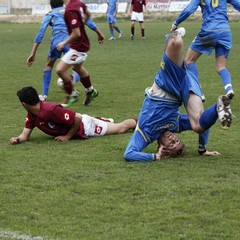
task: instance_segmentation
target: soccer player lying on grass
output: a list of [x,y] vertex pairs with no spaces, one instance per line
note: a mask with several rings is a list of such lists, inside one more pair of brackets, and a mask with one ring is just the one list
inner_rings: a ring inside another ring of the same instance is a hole
[[[206,145],[208,138],[209,129],[216,121],[219,117],[222,129],[228,129],[232,121],[232,113],[230,107],[230,100],[224,95],[219,97],[217,102],[205,110],[201,99],[202,93],[197,77],[189,70],[185,66],[184,59],[183,37],[185,33],[184,28],[180,28],[166,36],[166,46],[161,60],[160,68],[155,77],[154,82],[151,88],[147,88],[145,92],[145,97],[136,128],[124,154],[124,158],[129,161],[153,161],[162,159],[161,153],[163,149],[161,146],[156,154],[141,152],[144,148],[161,137],[166,131],[175,132],[180,132],[188,130],[192,130],[199,134],[199,154],[206,152]],[[188,115],[179,114],[179,108],[183,103]]]
[[23,106],[28,112],[26,118],[25,126],[22,132],[19,136],[10,138],[10,144],[16,144],[24,142],[28,140],[35,126],[40,129],[40,130],[49,135],[54,136],[56,141],[67,141],[71,139],[86,139],[90,137],[124,133],[136,127],[136,119],[127,119],[122,122],[118,123],[114,123],[112,119],[100,118],[96,118],[83,114],[77,113],[69,109],[64,108],[58,104],[48,102],[40,101],[37,91],[33,87],[29,86],[30,87],[25,87],[18,91],[17,94]]

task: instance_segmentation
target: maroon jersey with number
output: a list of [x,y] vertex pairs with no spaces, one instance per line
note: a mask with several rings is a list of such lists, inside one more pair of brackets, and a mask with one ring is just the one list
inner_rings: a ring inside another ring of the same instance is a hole
[[90,43],[84,27],[84,19],[85,13],[87,8],[86,5],[79,0],[70,0],[69,4],[66,7],[64,17],[69,34],[69,36],[72,32],[72,29],[76,28],[80,28],[81,37],[78,38],[69,44],[70,48],[74,49],[77,51],[81,52],[85,52],[89,51],[90,47]]
[[[76,112],[73,111],[69,109],[64,108],[60,105],[54,103],[46,102],[42,102],[41,100],[40,105],[40,111],[38,115],[35,115],[29,112],[28,113],[26,117],[25,126],[27,128],[32,129],[35,127],[39,128],[40,130],[49,135],[54,136],[66,135],[69,130],[73,124],[76,113]],[[77,138],[86,139],[87,137],[85,136],[83,123],[81,121],[80,124],[79,128],[73,138]]]
[[131,1],[132,7],[132,11],[140,13],[143,12],[143,5],[146,5],[146,1],[144,0],[133,0]]

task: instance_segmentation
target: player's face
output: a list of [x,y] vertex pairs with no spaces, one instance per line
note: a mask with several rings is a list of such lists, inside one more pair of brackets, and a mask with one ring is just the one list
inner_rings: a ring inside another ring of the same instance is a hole
[[171,133],[170,131],[166,131],[161,137],[159,141],[160,146],[163,146],[162,155],[167,157],[168,156],[172,156],[176,155],[179,151],[179,150],[183,148],[183,145],[181,141],[177,138],[175,134]]

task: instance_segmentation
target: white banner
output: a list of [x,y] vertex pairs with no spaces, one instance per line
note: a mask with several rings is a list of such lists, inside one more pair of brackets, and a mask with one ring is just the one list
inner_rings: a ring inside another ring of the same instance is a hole
[[50,5],[33,5],[32,8],[32,15],[44,15],[50,11],[51,9]]
[[183,10],[189,3],[191,1],[180,1],[178,2],[171,2],[169,10],[170,12],[179,11],[179,12]]
[[[90,12],[95,13],[106,13],[107,11],[107,4],[105,3],[101,4],[86,4]],[[129,4],[126,3],[119,3],[118,6],[118,12],[121,13],[125,13],[127,9],[127,5]]]
[[169,11],[170,3],[166,2],[147,2],[146,7],[149,12],[156,12],[165,11]]

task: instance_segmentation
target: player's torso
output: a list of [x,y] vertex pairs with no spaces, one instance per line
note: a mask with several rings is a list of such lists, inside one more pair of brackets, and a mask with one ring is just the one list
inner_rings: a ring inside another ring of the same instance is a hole
[[109,15],[113,15],[115,13],[117,4],[118,4],[118,0],[109,0],[107,1],[108,7],[108,13]]
[[51,15],[52,15],[51,22],[52,29],[53,33],[59,32],[60,31],[67,32],[66,23],[65,25],[64,17],[64,13],[65,9],[64,7],[60,7],[60,8],[53,9]]
[[200,3],[200,5],[202,12],[203,19],[202,30],[209,30],[224,29],[229,28],[228,18],[227,13],[227,0],[201,0]]

